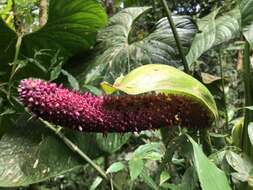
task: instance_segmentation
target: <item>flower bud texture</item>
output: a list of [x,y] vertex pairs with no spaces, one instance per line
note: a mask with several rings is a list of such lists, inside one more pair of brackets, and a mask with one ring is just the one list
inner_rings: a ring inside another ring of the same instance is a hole
[[175,125],[180,125],[185,127],[200,128],[209,127],[212,121],[208,114],[207,110],[198,103],[193,101],[186,97],[181,95],[174,95],[154,94],[156,93],[137,95],[99,96],[95,96],[89,93],[84,93],[82,94],[65,88],[61,85],[44,81],[39,79],[26,79],[21,81],[18,90],[21,102],[33,113],[40,118],[61,126],[76,129],[82,132],[100,132],[104,133],[109,132],[138,132],[144,130],[156,129],[162,127],[169,127]]

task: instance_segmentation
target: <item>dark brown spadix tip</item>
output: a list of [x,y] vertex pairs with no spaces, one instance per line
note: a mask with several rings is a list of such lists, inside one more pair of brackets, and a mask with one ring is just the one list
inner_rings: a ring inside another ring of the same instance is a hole
[[21,102],[32,112],[37,116],[52,123],[66,127],[76,129],[82,132],[100,132],[104,133],[109,132],[138,132],[144,130],[151,130],[163,127],[168,127],[176,125],[180,125],[184,127],[201,128],[209,127],[212,121],[206,109],[197,102],[193,102],[188,97],[176,95],[153,94],[131,95],[109,96],[94,96],[89,93],[80,94],[80,93],[72,91],[54,83],[50,83],[39,79],[26,79],[21,81],[18,90]]

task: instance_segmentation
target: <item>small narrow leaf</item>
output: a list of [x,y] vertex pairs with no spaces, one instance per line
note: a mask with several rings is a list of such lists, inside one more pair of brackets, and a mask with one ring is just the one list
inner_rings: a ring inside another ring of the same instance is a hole
[[92,184],[89,190],[93,190],[97,189],[97,188],[101,183],[103,180],[101,177],[97,177]]
[[98,88],[94,86],[88,85],[84,85],[83,88],[93,94],[98,96],[102,95],[102,90],[101,90]]
[[115,173],[120,171],[124,169],[125,167],[125,165],[121,162],[116,162],[114,163],[107,169],[106,173]]
[[78,90],[79,90],[79,84],[77,80],[69,73],[65,70],[64,71],[62,68],[61,73],[67,77],[69,83],[73,89]]
[[53,68],[52,69],[50,73],[50,81],[52,81],[58,78],[62,70],[62,63],[61,63],[57,65]]
[[171,177],[169,173],[165,171],[163,171],[160,176],[160,184],[159,185],[163,184],[165,182],[169,179],[171,178],[169,177]]
[[134,152],[133,156],[135,157],[133,158],[139,159],[156,160],[160,160],[162,156],[161,149],[161,143],[150,143],[148,144],[142,145],[137,148]]

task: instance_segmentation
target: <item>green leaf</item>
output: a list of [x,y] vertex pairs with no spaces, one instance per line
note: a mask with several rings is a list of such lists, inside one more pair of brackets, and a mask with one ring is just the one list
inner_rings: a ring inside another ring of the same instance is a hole
[[156,160],[161,160],[162,156],[161,149],[162,144],[160,143],[149,143],[147,144],[139,146],[134,152],[133,155],[134,160],[135,159],[139,159]]
[[182,181],[180,186],[180,190],[195,190],[198,185],[198,178],[195,170],[193,166],[192,166],[188,168],[185,172],[182,178]]
[[46,25],[36,32],[29,34],[24,36],[21,50],[26,56],[33,55],[33,49],[46,49],[61,50],[63,55],[67,57],[71,56],[83,50],[86,50],[93,46],[95,41],[96,36],[96,32],[106,24],[106,14],[102,7],[94,0],[67,0],[63,1],[55,0],[51,0],[49,6],[48,20]]
[[[17,122],[17,126],[9,126],[9,130],[3,135],[0,141],[0,187],[26,186],[30,184],[37,183],[58,175],[63,174],[73,169],[84,165],[85,163],[78,155],[73,152],[59,139],[49,130],[39,122],[33,120],[27,121],[28,117],[22,117]],[[92,158],[96,158],[98,154],[101,154],[96,147],[96,142],[94,142],[94,135],[86,135],[70,131],[66,131],[66,135],[88,155]]]
[[253,169],[253,165],[251,164],[250,159],[249,161],[246,157],[244,158],[237,154],[231,151],[228,151],[226,154],[226,159],[230,166],[236,171],[240,173],[245,173],[249,175],[250,171]]
[[6,115],[10,115],[15,113],[15,110],[14,110],[10,108],[7,109],[1,113],[0,112],[0,117]]
[[[97,31],[107,24],[107,19],[106,12],[96,0],[60,0],[50,0],[49,6],[48,19],[46,25],[37,31],[29,34],[24,35],[21,46],[20,58],[27,57],[33,57],[35,50],[46,49],[55,50],[51,52],[60,51],[62,56],[66,59],[73,55],[82,51],[90,49],[94,45]],[[1,51],[0,60],[1,65],[7,67],[7,63],[14,59],[15,46],[17,39],[17,34],[8,27],[0,17],[0,53]]]
[[73,89],[78,91],[79,89],[79,84],[77,80],[69,73],[65,70],[64,71],[62,68],[61,73],[66,76],[70,85]]
[[129,161],[129,165],[130,177],[133,182],[140,174],[141,174],[144,167],[144,163],[142,159],[132,159]]
[[15,32],[9,28],[5,22],[0,18],[0,70],[2,71],[7,69],[8,63],[12,62],[14,57],[15,51],[15,47],[17,39],[17,36]]
[[197,34],[194,39],[189,52],[187,56],[186,56],[188,63],[188,64],[192,65],[202,54],[213,47],[228,41],[240,35],[240,11],[236,8],[232,10],[217,18],[218,10],[216,10],[211,13],[205,17],[200,19],[198,22],[200,33]]
[[155,182],[152,177],[149,176],[147,171],[143,170],[141,174],[141,176],[143,180],[151,189],[155,190],[159,190],[159,188],[157,184]]
[[142,66],[134,70],[128,74],[118,82],[113,85],[113,87],[128,94],[140,94],[148,92],[155,92],[159,93],[161,92],[167,94],[175,94],[189,97],[193,100],[198,102],[208,109],[212,118],[217,118],[218,114],[215,101],[213,97],[207,88],[196,79],[173,67],[165,65],[157,64],[150,64],[148,65]]
[[101,90],[98,88],[94,86],[88,85],[84,85],[83,88],[93,94],[98,96],[102,95],[102,90]]
[[121,162],[116,162],[111,165],[109,167],[106,171],[106,173],[115,173],[120,171],[124,169],[125,167],[125,165]]
[[96,141],[100,149],[110,154],[113,153],[121,148],[129,139],[131,135],[130,133],[128,134],[124,134],[110,133],[105,135],[103,134],[96,134]]
[[252,110],[253,112],[253,106],[248,106],[246,107],[242,107],[249,110]]
[[90,190],[94,190],[100,185],[103,180],[101,177],[96,177],[96,178],[89,189]]
[[0,15],[4,18],[5,16],[5,19],[8,15],[9,17],[9,14],[12,9],[12,1],[11,0],[7,0],[6,4],[4,5],[5,6],[1,5],[2,7],[0,9]]
[[[176,45],[171,29],[168,23],[167,18],[163,18],[156,23],[155,28],[151,33],[141,37],[137,40],[133,40],[133,31],[136,25],[135,23],[150,9],[147,7],[137,7],[133,8],[128,8],[123,10],[110,18],[109,25],[98,34],[98,42],[100,42],[98,49],[98,54],[92,62],[91,65],[80,77],[85,76],[84,83],[88,84],[103,80],[111,82],[121,75],[127,73],[134,68],[144,64],[157,63],[161,63],[171,65],[176,65],[180,62]],[[183,46],[183,50],[187,53],[193,37],[195,36],[196,28],[190,16],[174,16],[173,18]]]
[[52,67],[52,71],[50,73],[50,81],[52,81],[58,78],[62,71],[62,63],[61,63],[57,65],[53,68]]
[[162,188],[172,190],[181,190],[179,186],[175,184],[165,183],[161,185]]
[[200,183],[203,190],[231,190],[227,179],[225,173],[215,166],[205,155],[199,146],[192,138],[188,136],[193,148],[193,153],[194,165],[199,178]]
[[169,179],[171,178],[169,177],[171,177],[169,173],[165,171],[162,171],[162,172],[160,176],[160,181],[159,185],[163,184],[165,182]]

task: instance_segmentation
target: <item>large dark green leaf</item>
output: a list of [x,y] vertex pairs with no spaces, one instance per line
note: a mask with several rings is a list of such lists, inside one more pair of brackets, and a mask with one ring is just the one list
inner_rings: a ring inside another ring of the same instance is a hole
[[[138,8],[127,8],[117,14],[110,19],[108,27],[107,27],[100,32],[98,36],[98,41],[101,43],[99,47],[103,47],[100,50],[101,53],[96,57],[91,66],[84,74],[85,78],[85,83],[91,83],[95,80],[100,79],[100,81],[103,79],[108,81],[112,81],[122,73],[127,73],[134,68],[144,64],[157,63],[161,63],[171,65],[176,65],[179,61],[175,40],[170,27],[166,18],[163,18],[157,22],[153,31],[149,35],[140,37],[140,39],[132,41],[132,32],[134,29],[136,21],[150,9],[146,7]],[[175,16],[173,18],[182,43],[185,52],[187,52],[196,31],[196,27],[193,23],[190,17],[184,16]],[[106,77],[101,77],[102,75]]]
[[[29,34],[24,35],[21,46],[21,54],[20,58],[27,57],[33,57],[35,50],[46,49],[55,50],[51,52],[60,50],[61,54],[65,59],[81,51],[89,49],[94,45],[97,31],[101,28],[106,25],[107,17],[105,12],[99,3],[95,0],[50,0],[48,21],[46,25],[37,31]],[[0,62],[5,65],[13,59],[14,50],[14,46],[16,43],[17,35],[5,24],[0,17]]]
[[244,34],[244,35],[251,45],[252,47],[253,45],[253,13],[253,0],[242,0],[241,4],[240,5],[241,12],[242,18],[242,26]]
[[[42,181],[54,176],[64,173],[86,163],[74,153],[58,138],[40,123],[32,120],[27,123],[27,118],[23,118],[19,121],[17,126],[13,126],[8,132],[4,134],[0,141],[0,186],[4,187],[17,186],[23,186]],[[86,153],[93,158],[99,152],[96,146],[94,135],[87,135],[75,133],[70,131],[65,134]]]
[[199,20],[198,24],[200,31],[195,37],[189,52],[187,56],[187,60],[190,65],[194,62],[205,52],[213,47],[228,41],[236,37],[240,34],[240,12],[237,8],[221,16],[217,17],[218,11],[218,10],[214,11],[205,17]]
[[218,11],[216,10],[209,15],[203,18],[198,21],[198,25],[202,33],[197,34],[195,37],[192,45],[190,51],[187,56],[187,60],[190,65],[195,61],[205,52],[213,47],[233,39],[239,36],[242,32],[251,45],[253,45],[253,0],[242,0],[239,6],[228,12],[222,15],[217,17]]
[[15,46],[17,38],[16,33],[8,27],[1,17],[0,18],[0,71],[5,71],[7,62],[8,63],[11,62],[14,57],[15,51]]
[[22,53],[28,56],[32,56],[34,49],[51,49],[56,50],[60,49],[64,54],[64,56],[70,56],[80,51],[89,49],[94,44],[96,36],[96,32],[102,27],[106,25],[106,15],[102,7],[94,0],[54,0],[50,0],[48,21],[46,25],[38,31],[24,36],[23,41],[22,49]]

